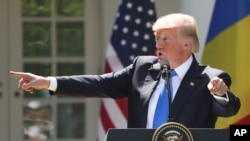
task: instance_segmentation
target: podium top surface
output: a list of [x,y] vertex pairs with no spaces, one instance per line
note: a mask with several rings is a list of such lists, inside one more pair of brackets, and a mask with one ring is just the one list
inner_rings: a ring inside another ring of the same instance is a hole
[[[148,129],[134,128],[130,128],[128,129],[109,129],[107,136],[107,141],[152,141],[152,139],[153,135],[156,130],[157,129]],[[193,137],[194,141],[229,141],[229,129],[222,129],[204,128],[191,128],[189,129]]]

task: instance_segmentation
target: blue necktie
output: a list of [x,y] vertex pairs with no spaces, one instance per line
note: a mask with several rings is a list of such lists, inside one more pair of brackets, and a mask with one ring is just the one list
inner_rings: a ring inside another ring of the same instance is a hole
[[[165,82],[164,85],[160,94],[157,104],[155,111],[155,113],[153,123],[153,128],[157,128],[164,123],[166,123],[168,119],[169,111],[169,101],[168,94]],[[172,77],[176,75],[176,72],[173,70],[171,70],[170,85],[171,93],[172,91]],[[172,97],[172,94],[171,95]]]

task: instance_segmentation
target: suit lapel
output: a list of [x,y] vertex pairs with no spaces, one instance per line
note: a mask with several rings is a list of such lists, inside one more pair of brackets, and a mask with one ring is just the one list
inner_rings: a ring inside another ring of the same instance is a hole
[[[161,75],[160,70],[160,65],[161,64],[157,63],[153,65],[152,66],[148,71],[148,74],[145,79],[144,85],[142,89],[142,97],[143,95],[142,99],[144,100],[144,102],[149,102],[149,100],[153,93],[159,81],[160,75]],[[146,103],[142,103],[144,104]]]
[[141,121],[142,127],[146,128],[147,121],[147,117],[149,101],[152,95],[155,90],[155,89],[158,84],[161,73],[160,75],[160,64],[158,63],[154,64],[151,65],[153,66],[149,69],[148,70],[148,74],[145,78],[143,86],[141,91],[140,98],[142,104],[141,111],[142,109],[141,114],[142,114],[141,117],[142,120]]
[[188,101],[188,99],[192,97],[192,94],[194,91],[198,86],[200,79],[201,81],[200,76],[201,76],[199,70],[199,66],[196,60],[194,59],[189,69],[183,79],[179,87],[173,102],[171,106],[172,108],[172,117],[175,119],[181,111]]

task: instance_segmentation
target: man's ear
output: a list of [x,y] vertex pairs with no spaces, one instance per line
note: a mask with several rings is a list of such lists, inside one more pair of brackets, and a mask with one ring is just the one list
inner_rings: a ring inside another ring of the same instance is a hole
[[184,47],[187,48],[187,47],[191,48],[192,46],[192,40],[190,38],[186,38],[184,41]]

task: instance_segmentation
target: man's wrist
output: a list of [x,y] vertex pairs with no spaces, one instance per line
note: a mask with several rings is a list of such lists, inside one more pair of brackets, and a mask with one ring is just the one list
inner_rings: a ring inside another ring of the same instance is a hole
[[215,94],[212,94],[215,99],[222,104],[225,104],[229,102],[228,93],[224,94],[223,96],[219,96]]

